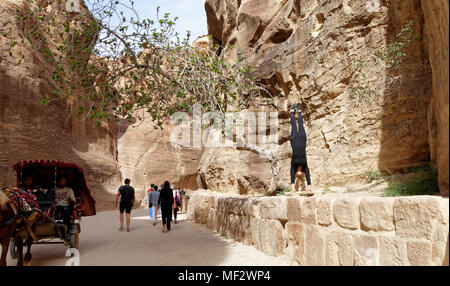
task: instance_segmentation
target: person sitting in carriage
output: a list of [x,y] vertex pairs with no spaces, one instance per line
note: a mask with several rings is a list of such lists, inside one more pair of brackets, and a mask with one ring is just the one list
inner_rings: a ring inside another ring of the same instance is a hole
[[24,181],[24,185],[22,187],[24,190],[29,192],[30,193],[32,192],[30,191],[36,189],[36,184],[35,186],[34,180],[31,176],[27,176],[29,177],[26,177]]
[[74,204],[76,200],[73,190],[69,187],[66,186],[66,179],[63,177],[59,179],[59,184],[55,190],[55,201],[56,211],[62,218],[64,223],[67,227],[67,229],[70,229],[70,222]]

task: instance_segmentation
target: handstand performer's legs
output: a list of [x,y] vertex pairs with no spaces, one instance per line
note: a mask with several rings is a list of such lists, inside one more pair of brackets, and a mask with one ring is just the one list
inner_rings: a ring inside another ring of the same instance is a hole
[[302,112],[299,105],[298,110],[298,137],[302,138],[301,139],[299,143],[301,143],[301,145],[306,146],[307,139],[305,130],[304,125],[303,117]]
[[306,135],[302,113],[300,109],[300,106],[298,106],[298,123],[297,125],[297,120],[295,117],[295,108],[293,113],[294,104],[291,108],[290,116],[291,130],[291,135],[290,139],[291,145],[295,153],[295,149],[300,148],[306,148],[307,138],[306,140]]
[[291,107],[290,114],[291,133],[291,138],[294,137],[296,137],[297,132],[298,134],[297,122],[295,116],[295,107],[294,103]]

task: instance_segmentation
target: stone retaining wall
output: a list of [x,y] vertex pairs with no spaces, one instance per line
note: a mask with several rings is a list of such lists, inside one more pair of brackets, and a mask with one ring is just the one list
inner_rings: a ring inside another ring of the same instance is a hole
[[429,196],[401,197],[397,198],[341,196],[341,197],[322,196],[306,197],[226,197],[219,194],[203,191],[197,191],[191,195],[188,208],[188,220],[204,224],[221,235],[255,247],[261,251],[273,256],[285,256],[294,265],[442,265],[448,262],[449,214],[449,200],[441,197]]

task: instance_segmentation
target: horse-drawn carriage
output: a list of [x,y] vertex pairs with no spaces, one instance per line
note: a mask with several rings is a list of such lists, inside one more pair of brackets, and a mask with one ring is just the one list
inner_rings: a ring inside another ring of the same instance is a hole
[[[65,255],[74,255],[73,249],[79,249],[79,234],[81,231],[80,222],[82,217],[95,215],[95,201],[92,197],[87,186],[83,171],[78,165],[56,161],[21,161],[14,165],[13,167],[17,174],[17,189],[9,190],[10,202],[15,199],[30,196],[35,203],[30,203],[31,207],[29,214],[33,213],[37,219],[32,228],[26,226],[30,219],[28,214],[24,219],[24,223],[18,224],[10,239],[9,249],[12,258],[17,258],[21,259],[23,245],[26,240],[29,249],[32,244],[64,244],[69,251]],[[70,220],[64,221],[64,214],[60,212],[56,204],[58,201],[57,195],[60,189],[58,183],[61,178],[65,179],[66,187],[72,189],[75,200],[69,200],[68,208],[70,211]],[[31,254],[29,254],[29,260],[31,260]]]

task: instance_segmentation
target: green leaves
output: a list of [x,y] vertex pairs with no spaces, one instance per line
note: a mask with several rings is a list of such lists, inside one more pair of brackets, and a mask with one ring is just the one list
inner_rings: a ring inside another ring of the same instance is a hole
[[412,20],[407,22],[404,26],[402,26],[401,30],[396,36],[396,40],[384,46],[379,47],[374,50],[374,55],[383,62],[384,62],[387,67],[390,68],[394,67],[400,64],[402,58],[406,56],[406,51],[408,47],[412,44],[414,38],[415,30],[415,24]]
[[[397,85],[402,76],[402,70],[401,66],[403,58],[407,56],[408,49],[414,40],[415,30],[415,23],[409,20],[401,29],[392,42],[374,47],[371,54],[367,55],[362,55],[355,60],[354,67],[353,83],[350,92],[350,98],[357,101],[357,103],[368,103],[372,100],[380,97],[379,91],[384,90],[389,90]],[[384,76],[385,80],[380,84],[377,79],[380,74]]]
[[47,95],[44,96],[46,97],[39,102],[40,104],[40,105],[44,106],[48,105],[49,101],[50,101],[50,97]]
[[79,117],[86,112],[87,112],[87,108],[83,106],[78,106],[77,111],[77,116]]
[[436,168],[432,166],[422,166],[413,171],[414,175],[407,180],[399,180],[395,178],[389,182],[388,188],[384,192],[384,196],[391,197],[400,196],[423,195],[434,195],[439,192],[438,175]]
[[61,91],[57,90],[52,90],[51,93],[55,95],[61,95],[62,94]]
[[[247,64],[244,57],[230,63],[218,56],[223,48],[218,45],[211,50],[190,46],[190,30],[185,37],[181,37],[174,29],[178,17],[170,17],[170,13],[162,13],[157,7],[157,19],[141,19],[133,8],[134,2],[130,1],[131,7],[120,1],[93,1],[91,12],[95,19],[87,19],[78,14],[63,18],[56,9],[50,11],[39,6],[34,10],[18,15],[18,22],[34,24],[33,29],[26,30],[23,37],[45,62],[42,72],[45,76],[50,75],[49,83],[54,89],[39,102],[45,106],[52,100],[69,100],[77,104],[76,110],[77,116],[86,116],[98,123],[108,118],[121,119],[131,119],[137,110],[145,110],[160,128],[168,116],[178,111],[192,112],[192,106],[198,102],[204,110],[225,112],[228,107],[235,104],[236,108],[256,102],[255,98],[264,90],[264,86],[257,82],[256,70],[254,66]],[[11,39],[9,52],[11,57],[19,45],[16,39]]]

